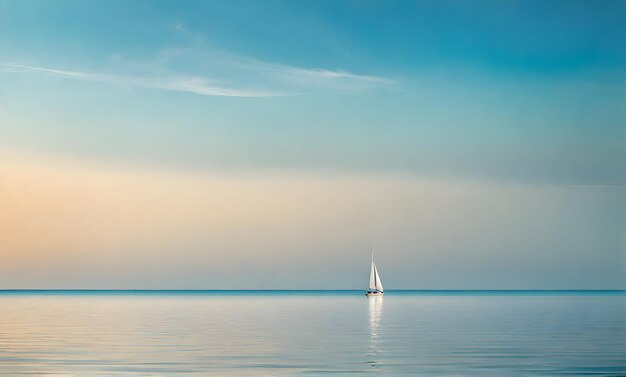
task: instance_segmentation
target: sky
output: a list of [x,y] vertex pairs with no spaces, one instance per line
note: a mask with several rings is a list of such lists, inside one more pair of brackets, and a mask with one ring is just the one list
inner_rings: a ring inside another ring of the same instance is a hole
[[626,1],[132,1],[0,1],[0,288],[201,289],[365,289],[369,278],[370,249],[374,246],[379,272],[387,289],[626,289],[626,43]]

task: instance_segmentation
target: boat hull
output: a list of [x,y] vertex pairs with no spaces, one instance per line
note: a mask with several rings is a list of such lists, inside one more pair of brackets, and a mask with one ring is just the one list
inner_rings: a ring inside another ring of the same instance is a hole
[[370,291],[366,292],[366,296],[383,296],[384,292],[368,292]]

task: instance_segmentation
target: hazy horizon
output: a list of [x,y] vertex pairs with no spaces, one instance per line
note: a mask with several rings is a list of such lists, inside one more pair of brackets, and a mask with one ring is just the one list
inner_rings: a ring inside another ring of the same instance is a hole
[[375,247],[377,264],[386,289],[626,289],[626,44],[626,3],[580,1],[476,2],[416,2],[162,1],[0,1],[0,289],[366,289],[369,275],[370,248]]

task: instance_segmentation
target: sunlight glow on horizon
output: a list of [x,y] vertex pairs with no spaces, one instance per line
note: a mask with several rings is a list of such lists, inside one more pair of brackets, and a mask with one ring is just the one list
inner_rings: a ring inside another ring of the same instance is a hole
[[[282,171],[222,173],[126,168],[52,157],[2,154],[0,195],[5,199],[0,217],[3,263],[0,284],[5,288],[140,288],[357,288],[367,266],[369,245],[376,244],[387,284],[399,288],[493,288],[492,283],[485,283],[485,269],[497,280],[506,274],[509,282],[502,288],[598,288],[620,285],[621,254],[604,254],[608,260],[597,260],[584,252],[590,244],[601,245],[605,251],[618,250],[620,242],[610,225],[619,220],[620,212],[605,212],[620,200],[620,188],[521,185],[417,178],[409,175],[341,175]],[[580,286],[573,282],[585,264],[587,284]],[[321,274],[329,284],[315,285]],[[315,266],[315,276],[303,272]],[[438,276],[443,270],[453,275]],[[552,268],[560,271],[553,277]]]

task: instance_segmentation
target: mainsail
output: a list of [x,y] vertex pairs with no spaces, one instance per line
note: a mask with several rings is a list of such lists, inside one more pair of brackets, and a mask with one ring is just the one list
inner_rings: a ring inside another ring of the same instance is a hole
[[373,251],[372,252],[372,258],[371,269],[369,287],[370,290],[376,290],[382,292],[383,290],[383,286],[381,280],[374,262]]
[[379,291],[384,291],[383,286],[378,273],[376,266],[374,266],[375,278],[375,288]]

